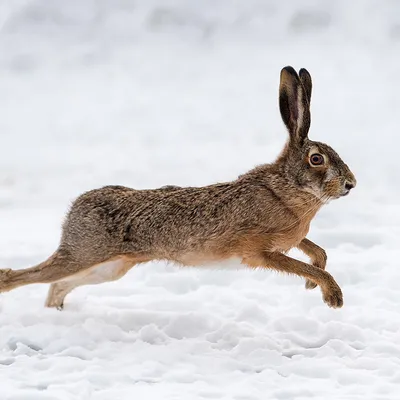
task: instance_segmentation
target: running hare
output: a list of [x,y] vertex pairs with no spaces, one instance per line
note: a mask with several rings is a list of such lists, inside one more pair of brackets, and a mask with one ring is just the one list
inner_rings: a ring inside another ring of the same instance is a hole
[[[0,269],[0,293],[25,285],[37,283],[51,283],[46,305],[62,309],[66,295],[78,286],[120,279],[134,265],[152,260],[167,260],[183,265],[191,266],[233,258],[240,258],[243,264],[253,268],[261,267],[297,275],[306,278],[306,287],[311,289],[319,285],[325,302],[331,307],[337,308],[343,305],[341,289],[325,268],[327,256],[324,250],[306,238],[310,223],[320,208],[329,200],[347,195],[356,184],[355,177],[336,152],[326,144],[312,141],[308,138],[310,123],[311,75],[303,68],[298,73],[291,67],[284,67],[280,74],[279,103],[281,115],[289,133],[289,140],[275,162],[259,166],[228,183],[219,183],[204,187],[190,187],[184,188],[169,186],[153,190],[136,190],[119,186],[109,186],[84,193],[74,202],[64,222],[59,247],[47,260],[34,267],[18,270]],[[295,246],[311,258],[309,264],[288,257],[285,253]]]

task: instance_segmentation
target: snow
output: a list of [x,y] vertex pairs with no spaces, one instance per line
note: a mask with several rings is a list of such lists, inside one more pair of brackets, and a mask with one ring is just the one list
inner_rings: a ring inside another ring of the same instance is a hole
[[[311,138],[331,144],[354,171],[359,184],[349,197],[329,203],[314,219],[309,237],[328,251],[328,269],[344,290],[344,308],[332,311],[322,302],[320,290],[306,291],[302,280],[268,271],[246,271],[233,261],[230,269],[183,269],[157,262],[136,267],[120,281],[79,288],[68,296],[64,312],[43,308],[47,285],[28,286],[0,295],[0,376],[2,400],[215,399],[253,400],[260,399],[397,399],[400,383],[400,347],[399,240],[400,234],[398,144],[398,111],[400,107],[400,3],[388,0],[344,1],[228,1],[94,0],[88,1],[2,0],[0,10],[0,266],[19,269],[43,261],[57,247],[62,219],[70,202],[83,191],[108,184],[120,184],[142,189],[170,184],[199,185],[232,179],[258,164],[274,159],[287,137],[278,112],[277,93],[279,71],[283,66],[306,67],[314,78]],[[293,250],[294,257],[306,258]]]

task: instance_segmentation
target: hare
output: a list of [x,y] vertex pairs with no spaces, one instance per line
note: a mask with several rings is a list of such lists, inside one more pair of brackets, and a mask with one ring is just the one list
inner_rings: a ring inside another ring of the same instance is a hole
[[[325,144],[308,139],[312,78],[306,69],[300,69],[299,74],[288,65],[280,71],[279,104],[281,116],[290,136],[282,152],[273,163],[258,166],[232,181],[203,187],[188,187],[168,186],[151,190],[137,190],[120,186],[109,186],[89,191],[79,196],[72,205],[63,224],[59,247],[47,260],[33,267],[19,270],[0,269],[0,292],[5,292],[27,284],[51,283],[46,303],[47,307],[63,308],[66,295],[79,286],[116,280],[122,277],[135,265],[153,260],[165,260],[188,266],[196,266],[209,262],[216,262],[231,258],[239,258],[243,264],[251,268],[264,268],[297,275],[306,279],[306,288],[311,289],[320,286],[325,304],[336,309],[343,305],[342,292],[335,280],[325,269],[327,257],[323,249],[306,238],[310,223],[320,208],[330,200],[347,195],[356,184],[355,176],[334,150]],[[293,248],[298,248],[310,257],[310,263],[301,262],[284,254]]]

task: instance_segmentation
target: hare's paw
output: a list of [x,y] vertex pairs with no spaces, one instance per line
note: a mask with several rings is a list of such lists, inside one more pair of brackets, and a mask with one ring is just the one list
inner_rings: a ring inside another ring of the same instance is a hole
[[305,288],[308,290],[311,290],[317,287],[317,284],[313,282],[308,279],[307,279],[305,284]]
[[65,296],[69,293],[70,289],[69,285],[68,287],[68,281],[67,283],[63,282],[58,282],[51,284],[49,290],[47,298],[45,304],[46,307],[51,308],[55,308],[60,311],[63,310],[64,306],[64,302]]
[[341,308],[343,305],[343,296],[342,292],[340,288],[337,284],[333,285],[332,285],[327,288],[323,290],[323,299],[324,301],[329,307],[334,308]]
[[59,311],[62,311],[64,308],[64,304],[63,300],[57,299],[47,299],[45,305],[46,307],[51,308],[55,308]]

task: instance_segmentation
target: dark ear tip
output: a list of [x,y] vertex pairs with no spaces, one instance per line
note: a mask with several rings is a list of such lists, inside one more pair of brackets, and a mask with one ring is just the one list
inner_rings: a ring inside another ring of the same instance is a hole
[[293,67],[291,66],[287,66],[283,68],[282,67],[281,74],[285,72],[293,76],[296,76],[297,78],[297,73]]
[[311,77],[311,76],[307,69],[303,68],[301,68],[299,72],[299,75],[300,77],[305,76]]

